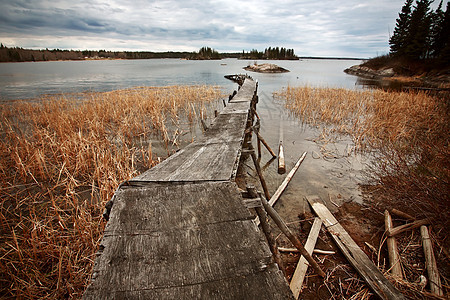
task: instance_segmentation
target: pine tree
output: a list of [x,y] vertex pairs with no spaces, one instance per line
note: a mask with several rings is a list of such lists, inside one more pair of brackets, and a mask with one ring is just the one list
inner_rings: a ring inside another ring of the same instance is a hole
[[407,57],[414,59],[423,59],[428,57],[429,48],[429,35],[431,23],[430,6],[432,0],[418,0],[411,15],[410,24],[407,37],[407,44],[405,49],[405,53]]
[[390,53],[394,55],[403,55],[405,51],[411,19],[411,7],[413,0],[406,0],[406,1],[399,14],[399,18],[396,19],[396,26],[394,30],[393,36],[389,39],[390,49]]
[[442,13],[442,18],[440,24],[435,24],[432,31],[433,32],[433,36],[432,51],[433,57],[442,59],[445,56],[448,60],[450,57],[450,3],[447,2],[446,12],[438,12],[439,9],[441,9],[441,4],[440,4],[436,13]]

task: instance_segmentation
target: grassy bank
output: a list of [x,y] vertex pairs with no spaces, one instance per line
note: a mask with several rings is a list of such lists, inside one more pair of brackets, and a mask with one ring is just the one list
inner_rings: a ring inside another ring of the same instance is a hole
[[[449,229],[450,211],[449,183],[450,179],[450,157],[449,138],[450,128],[448,94],[432,94],[420,92],[388,92],[380,90],[366,90],[362,91],[303,87],[294,88],[288,87],[276,95],[284,100],[287,108],[305,123],[321,128],[321,133],[316,140],[322,148],[322,157],[326,158],[331,147],[326,146],[345,135],[351,137],[354,144],[353,151],[364,153],[370,157],[371,164],[366,169],[366,179],[363,188],[367,200],[362,213],[360,206],[356,206],[354,213],[346,214],[350,204],[346,202],[339,210],[342,221],[350,226],[363,226],[367,222],[374,228],[378,228],[378,232],[371,232],[367,239],[379,240],[380,245],[385,241],[383,215],[383,210],[395,208],[408,213],[418,218],[433,217],[430,228],[439,270],[445,290],[448,286],[447,279],[450,273],[448,266]],[[428,289],[418,283],[421,275],[427,276],[424,264],[425,260],[418,231],[416,230],[397,236],[404,279],[399,281],[392,279],[403,293],[412,299],[422,299],[430,297]],[[383,257],[388,253],[380,246],[378,257],[373,257],[376,264],[389,276]],[[344,297],[340,279],[337,285],[336,278],[330,283],[337,295]],[[355,294],[352,299],[369,299],[367,288],[363,288],[365,295]],[[360,239],[363,232],[349,228]],[[395,220],[396,227],[404,223]],[[353,278],[347,273],[343,278]]]
[[369,153],[375,157],[367,172],[369,183],[388,199],[389,205],[404,209],[417,216],[434,216],[439,218],[438,228],[448,228],[449,220],[450,197],[448,193],[450,177],[450,150],[448,145],[450,129],[448,94],[429,94],[422,92],[388,92],[379,90],[361,91],[338,89],[328,89],[301,87],[296,88],[288,87],[277,95],[285,99],[285,106],[305,122],[322,128],[322,143],[330,142],[341,134],[351,136],[355,146],[354,150]]
[[0,288],[0,298],[80,298],[89,280],[98,244],[101,238],[105,223],[102,217],[104,206],[120,183],[137,175],[139,171],[157,164],[150,140],[158,140],[170,152],[170,147],[176,144],[182,134],[180,128],[184,123],[193,125],[201,117],[206,118],[207,106],[223,96],[219,88],[206,86],[174,86],[159,88],[141,88],[102,93],[54,97],[35,101],[18,101],[3,103],[0,107]]

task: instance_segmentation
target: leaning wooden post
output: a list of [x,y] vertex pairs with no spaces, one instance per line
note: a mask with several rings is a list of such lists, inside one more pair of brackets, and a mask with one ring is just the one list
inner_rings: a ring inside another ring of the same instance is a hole
[[[403,279],[402,272],[400,256],[398,252],[397,243],[395,237],[388,237],[387,239],[387,243],[389,259],[390,273],[397,279]],[[385,230],[388,231],[392,229],[393,225],[391,216],[388,211],[389,210],[385,210],[384,214],[385,216]]]
[[268,201],[261,195],[261,201],[266,211],[274,221],[282,232],[286,236],[305,258],[310,264],[316,273],[321,277],[325,277],[326,275],[320,268],[318,264],[314,259],[306,250],[303,246],[298,238],[292,232],[273,207],[269,205]]
[[276,157],[276,155],[264,139],[259,133],[260,132],[255,131],[256,134],[259,139],[270,153],[273,157]]
[[[254,208],[258,216],[263,232],[265,235],[267,240],[275,262],[276,262],[283,273],[286,277],[286,271],[283,263],[281,257],[277,244],[276,240],[272,234],[270,226],[268,221],[268,217],[266,211],[260,206]],[[249,197],[254,198],[258,198],[259,196],[255,187],[253,186],[247,186],[247,190]]]
[[425,260],[428,275],[430,284],[430,289],[432,293],[439,296],[443,296],[443,292],[440,278],[438,270],[436,261],[434,255],[432,245],[429,234],[427,226],[420,226],[420,232],[422,237],[422,241],[426,262]]
[[267,199],[270,199],[270,195],[264,178],[258,161],[255,154],[253,147],[250,143],[249,145],[249,148],[251,156],[253,161],[259,178],[265,195]]

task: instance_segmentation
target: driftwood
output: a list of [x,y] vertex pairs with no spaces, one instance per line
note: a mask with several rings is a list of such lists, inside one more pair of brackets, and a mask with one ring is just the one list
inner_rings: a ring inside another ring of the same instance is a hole
[[311,196],[306,198],[315,212],[322,220],[328,231],[344,255],[376,294],[382,299],[406,299],[403,294],[400,293],[389,280],[387,280],[381,272],[360,248],[328,209],[317,196]]
[[[309,266],[304,256],[301,256],[294,273],[290,283],[290,288],[293,293],[295,298],[298,299],[301,290],[308,266]],[[312,226],[307,240],[305,244],[305,248],[308,253],[312,254],[315,245],[322,225],[322,221],[318,218],[315,218],[314,222]]]
[[320,268],[318,264],[306,250],[301,243],[297,236],[292,233],[292,232],[276,211],[261,195],[261,200],[264,207],[269,216],[272,218],[279,228],[292,243],[299,251],[311,265],[314,270],[319,276],[324,277],[326,275]]
[[425,257],[426,261],[425,260],[430,285],[430,289],[432,293],[439,296],[443,296],[443,291],[439,274],[436,261],[434,255],[433,249],[428,230],[427,226],[420,226],[420,230]]
[[286,172],[286,168],[284,154],[283,146],[281,140],[279,146],[278,164],[278,172],[279,174],[283,174]]
[[394,208],[395,209],[391,209],[391,214],[397,215],[399,217],[404,218],[404,219],[413,221],[416,220],[414,217],[404,212]]
[[[397,242],[395,238],[395,237],[392,236],[387,238],[387,246],[388,250],[389,260],[390,271],[392,275],[398,279],[403,279],[402,272],[400,256],[398,252]],[[393,225],[391,216],[388,211],[389,210],[385,210],[385,230],[388,231],[392,229]]]
[[427,219],[418,220],[411,223],[406,224],[392,228],[389,230],[387,230],[387,233],[388,237],[391,237],[406,231],[414,229],[419,227],[423,225],[429,224],[431,222],[431,218],[425,218]]

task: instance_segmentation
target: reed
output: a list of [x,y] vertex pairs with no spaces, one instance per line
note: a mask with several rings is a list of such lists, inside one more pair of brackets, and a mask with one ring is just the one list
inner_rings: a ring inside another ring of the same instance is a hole
[[448,228],[450,201],[449,195],[450,161],[450,154],[448,142],[450,131],[448,93],[434,94],[414,91],[400,92],[377,90],[353,90],[326,88],[296,87],[287,87],[275,95],[285,100],[285,106],[306,123],[322,128],[322,136],[316,140],[325,144],[343,135],[351,136],[354,146],[354,151],[360,151],[371,155],[373,164],[368,167],[367,174],[370,183],[378,188],[380,193],[385,194],[391,200],[390,205],[410,208],[414,215],[441,216],[442,226]]
[[106,202],[110,199],[119,183],[136,176],[140,171],[158,163],[154,156],[153,142],[163,141],[168,146],[182,134],[181,125],[195,126],[196,116],[207,117],[207,108],[223,95],[219,87],[203,86],[172,86],[157,88],[146,87],[102,93],[89,93],[81,95],[63,95],[32,101],[16,101],[0,105],[0,203],[0,298],[80,298],[89,281],[97,248],[101,239],[105,223],[101,216]]

